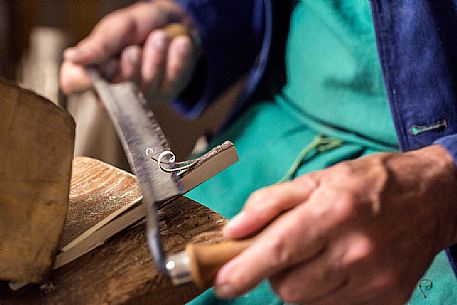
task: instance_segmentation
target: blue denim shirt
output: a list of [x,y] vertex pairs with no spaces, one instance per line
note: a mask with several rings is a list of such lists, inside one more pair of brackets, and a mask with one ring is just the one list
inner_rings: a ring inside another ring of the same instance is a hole
[[[372,12],[377,40],[377,45],[391,111],[401,150],[408,151],[434,144],[440,144],[448,150],[457,166],[457,2],[452,0],[372,0]],[[281,44],[273,44],[276,27],[288,22],[276,12],[289,1],[260,0],[179,0],[179,2],[194,19],[200,33],[205,53],[196,80],[174,104],[189,117],[195,117],[222,92],[242,76],[248,76],[244,93],[235,105],[232,117],[238,113],[249,103],[253,101],[251,97],[266,77],[268,64],[273,60],[272,55]],[[453,269],[457,274],[457,246],[447,250]]]

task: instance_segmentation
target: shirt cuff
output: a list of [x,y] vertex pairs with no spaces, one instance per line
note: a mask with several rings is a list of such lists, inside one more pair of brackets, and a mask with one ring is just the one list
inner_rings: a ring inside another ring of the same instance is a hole
[[454,163],[457,169],[457,134],[453,134],[453,135],[446,136],[438,139],[434,141],[434,144],[438,144],[444,147],[449,153],[453,159]]

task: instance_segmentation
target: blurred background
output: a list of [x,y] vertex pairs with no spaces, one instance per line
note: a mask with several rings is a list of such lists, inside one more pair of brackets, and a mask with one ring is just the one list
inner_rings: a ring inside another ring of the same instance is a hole
[[[93,92],[88,92],[69,97],[63,96],[59,90],[59,70],[64,49],[75,44],[90,33],[95,24],[105,15],[114,10],[130,5],[135,1],[125,0],[17,0],[0,0],[0,72],[0,76],[25,88],[30,89],[64,107],[73,114],[77,124],[75,154],[93,157],[128,170],[128,165],[114,131],[107,116]],[[237,84],[222,96],[216,104],[206,111],[202,117],[195,121],[187,121],[165,104],[155,105],[154,111],[165,132],[179,161],[185,158],[192,152],[204,150],[206,145],[205,135],[210,135],[216,132],[223,120],[232,102],[241,89],[241,84]]]

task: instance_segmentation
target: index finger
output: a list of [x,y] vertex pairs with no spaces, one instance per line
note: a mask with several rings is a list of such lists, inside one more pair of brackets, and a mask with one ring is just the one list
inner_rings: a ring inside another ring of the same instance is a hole
[[242,294],[253,288],[264,279],[272,276],[281,270],[288,268],[300,262],[308,260],[321,254],[326,244],[326,237],[320,234],[321,232],[312,214],[308,212],[307,205],[300,205],[289,211],[284,213],[265,229],[246,250],[222,267],[217,276],[216,281],[216,292],[222,297],[234,297]]
[[[110,58],[120,54],[126,46],[134,44],[141,44],[144,40],[149,32],[151,30],[162,25],[164,21],[156,16],[155,12],[155,8],[152,4],[142,3],[131,7],[114,12],[102,19],[93,30],[89,36],[78,43],[75,47],[67,49],[64,54],[65,60],[81,65],[87,65],[104,62]],[[142,24],[143,19],[147,25]]]
[[252,194],[246,203],[242,211],[234,218],[230,221],[224,229],[224,234],[226,238],[234,239],[243,238],[258,231],[267,225],[279,215],[306,201],[318,185],[318,179],[311,175],[304,175],[292,181],[273,185],[259,190]]

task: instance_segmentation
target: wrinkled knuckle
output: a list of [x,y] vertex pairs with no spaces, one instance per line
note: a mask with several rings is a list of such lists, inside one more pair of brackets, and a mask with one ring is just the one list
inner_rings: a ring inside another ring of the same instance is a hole
[[126,37],[130,39],[137,30],[136,24],[132,16],[125,16],[123,19],[123,23],[122,25],[125,30],[126,36]]
[[280,299],[286,303],[294,304],[299,303],[301,302],[303,297],[302,295],[304,292],[302,288],[303,287],[298,287],[298,285],[291,285],[291,284],[286,282],[286,283],[280,282],[282,283],[277,283],[273,288],[275,292],[280,298]]
[[361,239],[361,240],[354,242],[349,249],[349,251],[346,258],[346,263],[349,265],[356,265],[360,263],[371,261],[372,258],[374,253],[374,247],[372,242],[368,239]]
[[287,242],[287,237],[282,234],[281,234],[271,242],[271,246],[272,263],[274,267],[278,267],[282,266],[287,265],[291,262],[293,258],[293,254],[292,250]]
[[85,48],[85,53],[90,54],[98,58],[103,57],[103,55],[108,54],[109,54],[109,46],[104,42],[99,43],[101,44],[95,45],[86,45]]
[[119,29],[125,29],[130,30],[134,24],[134,18],[124,10],[117,10],[105,17],[104,21],[107,26],[110,25],[114,25]]
[[301,303],[303,300],[303,293],[304,293],[302,285],[294,281],[286,280],[281,277],[270,280],[270,284],[274,292],[279,296],[281,300],[287,303]]
[[339,196],[339,201],[338,199],[337,204],[334,205],[334,214],[337,218],[338,220],[342,222],[346,220],[352,216],[355,213],[356,209],[356,204],[357,200],[355,194],[350,192],[342,192]]
[[336,171],[341,175],[349,176],[350,175],[353,173],[353,169],[352,165],[348,162],[341,162],[337,164],[332,168]]
[[116,23],[120,20],[118,19],[122,19],[122,14],[119,13],[119,11],[114,11],[102,19],[99,25],[97,26],[99,27],[112,24],[112,23]]
[[297,177],[294,181],[293,179],[293,181],[301,183],[303,185],[314,187],[317,187],[318,185],[318,181],[316,177],[315,177],[311,174],[308,174]]
[[246,207],[248,209],[252,209],[256,208],[259,204],[261,204],[266,201],[267,201],[271,194],[270,193],[267,189],[260,189],[251,194],[247,202]]
[[128,15],[125,10],[117,10],[106,16],[106,19],[109,21],[118,23],[119,22],[123,22],[126,18]]

